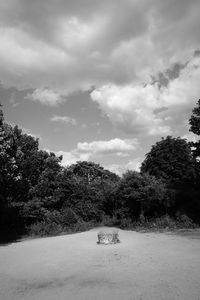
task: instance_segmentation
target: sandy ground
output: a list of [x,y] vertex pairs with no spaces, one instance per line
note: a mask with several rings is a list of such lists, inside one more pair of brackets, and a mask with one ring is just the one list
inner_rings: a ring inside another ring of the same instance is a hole
[[121,244],[111,245],[96,245],[98,229],[94,229],[85,233],[24,241],[0,247],[0,300],[7,300],[85,300],[103,300],[107,299],[116,300],[129,300],[133,299],[144,300],[164,300],[200,300],[200,233],[195,235],[179,235],[159,233],[142,233],[119,230]]

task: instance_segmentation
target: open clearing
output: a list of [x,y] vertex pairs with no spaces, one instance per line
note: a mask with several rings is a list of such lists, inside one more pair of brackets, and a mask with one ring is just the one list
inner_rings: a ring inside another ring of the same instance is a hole
[[55,237],[29,240],[0,247],[0,300],[7,300],[96,300],[103,300],[107,299],[116,300],[162,300],[200,300],[200,232],[195,230],[193,234],[183,234],[179,235],[163,233],[143,233],[119,230],[120,244],[108,245],[96,245],[99,228],[82,233]]

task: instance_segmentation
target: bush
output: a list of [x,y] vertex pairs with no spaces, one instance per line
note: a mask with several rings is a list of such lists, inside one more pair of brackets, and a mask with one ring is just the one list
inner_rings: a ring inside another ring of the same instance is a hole
[[158,230],[167,229],[174,230],[172,229],[190,228],[194,228],[198,226],[194,223],[192,221],[188,216],[184,215],[182,215],[178,218],[173,218],[167,215],[164,215],[164,216],[157,218],[146,220],[146,222],[141,224],[140,222],[134,223],[138,230],[140,228],[149,229],[154,229]]
[[141,222],[139,219],[139,221],[135,221],[132,219],[128,218],[124,218],[120,220],[120,222],[119,226],[121,229],[134,230],[139,230],[137,231],[144,230],[161,230],[165,229],[169,230],[178,229],[190,229],[198,227],[187,215],[183,214],[182,215],[178,215],[175,219],[167,215],[165,215],[161,217],[156,218],[146,219]]
[[61,213],[61,221],[63,225],[69,227],[73,225],[78,221],[78,217],[76,213],[70,208],[64,208]]
[[36,237],[35,236],[43,237],[46,236],[51,236],[60,234],[65,231],[65,228],[60,224],[58,224],[54,222],[49,223],[44,221],[40,222],[38,222],[31,225],[27,228],[28,235]]
[[104,226],[119,226],[120,222],[120,221],[115,214],[114,216],[105,215],[102,217],[101,225]]
[[192,220],[193,219],[189,218],[186,214],[177,214],[176,218],[179,223],[184,225],[184,228],[193,228],[195,225]]
[[120,221],[120,225],[119,225],[121,229],[133,229],[134,228],[134,224],[135,224],[132,219],[128,218],[124,219],[121,219]]
[[165,229],[172,228],[176,228],[177,226],[177,222],[173,219],[167,215],[165,215],[159,218],[155,218],[155,220],[151,220],[149,223],[153,225],[153,227],[156,227],[160,229],[167,228]]
[[92,221],[86,222],[82,220],[78,220],[74,225],[72,228],[72,232],[81,232],[89,230],[100,224],[98,224]]

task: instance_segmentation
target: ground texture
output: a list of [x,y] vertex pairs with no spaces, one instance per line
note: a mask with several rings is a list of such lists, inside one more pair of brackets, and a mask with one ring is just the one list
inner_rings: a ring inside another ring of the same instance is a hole
[[29,240],[0,247],[0,299],[5,300],[111,300],[177,300],[200,300],[200,234],[197,230],[193,233],[180,235],[165,233],[142,233],[119,230],[119,237],[122,243],[109,245],[97,245],[97,236],[100,228],[83,233],[48,238]]

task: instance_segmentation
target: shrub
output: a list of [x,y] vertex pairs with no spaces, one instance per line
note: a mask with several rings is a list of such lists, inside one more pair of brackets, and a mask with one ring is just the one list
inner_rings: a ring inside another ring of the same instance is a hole
[[95,223],[92,221],[86,222],[82,220],[78,220],[74,225],[72,228],[72,231],[75,232],[81,232],[89,230],[93,228],[98,225],[100,224]]
[[40,222],[38,222],[31,225],[27,228],[28,235],[33,236],[38,236],[40,237],[49,236],[61,234],[66,229],[60,224],[58,224],[54,222],[49,223],[44,221]]
[[185,228],[193,228],[195,225],[192,220],[193,219],[189,218],[186,214],[177,214],[176,218],[179,223],[184,225],[182,226]]
[[120,222],[120,221],[115,214],[114,216],[105,215],[102,217],[101,225],[104,226],[119,226]]
[[124,218],[126,219],[121,219],[120,222],[120,228],[123,229],[133,229],[134,225],[134,223],[131,218]]
[[194,223],[192,221],[188,216],[184,215],[182,215],[178,218],[173,218],[167,215],[164,215],[164,216],[157,218],[147,220],[146,222],[142,224],[138,222],[134,225],[139,229],[139,228],[150,229],[154,229],[158,230],[163,229],[172,229],[191,228],[195,228],[197,225]]
[[69,227],[73,225],[78,221],[78,217],[76,213],[70,208],[64,208],[61,213],[61,220],[62,224],[68,227]]

